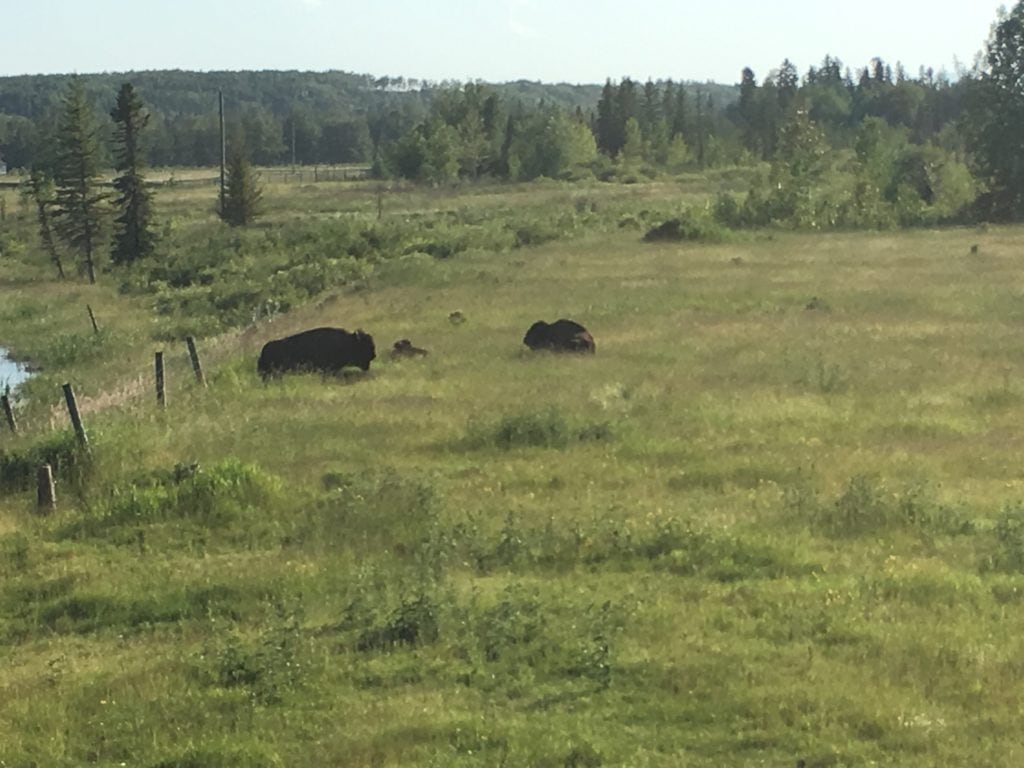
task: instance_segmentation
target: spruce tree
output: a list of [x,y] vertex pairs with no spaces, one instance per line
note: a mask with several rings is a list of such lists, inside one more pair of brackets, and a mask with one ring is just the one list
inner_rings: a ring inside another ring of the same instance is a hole
[[60,237],[82,257],[82,266],[91,283],[95,283],[95,253],[100,243],[104,196],[100,193],[98,185],[99,165],[99,144],[94,115],[87,101],[82,77],[73,76],[65,95],[57,126],[54,180],[56,190],[55,227]]
[[226,167],[226,174],[224,207],[219,216],[231,226],[244,226],[250,224],[260,212],[260,202],[262,194],[252,167],[243,148],[237,144],[229,155]]
[[149,114],[144,112],[141,100],[130,83],[124,83],[118,92],[115,107],[110,114],[115,123],[116,161],[115,168],[121,174],[112,182],[117,194],[115,202],[119,214],[115,220],[115,231],[111,254],[113,263],[119,265],[127,264],[152,255],[156,239],[151,227],[151,195],[145,186],[141,171],[145,163],[140,144],[140,134],[149,121]]

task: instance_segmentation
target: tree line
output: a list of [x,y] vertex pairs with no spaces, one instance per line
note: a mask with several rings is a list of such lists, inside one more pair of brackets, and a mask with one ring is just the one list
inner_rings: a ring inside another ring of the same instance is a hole
[[[915,76],[878,58],[855,71],[830,55],[801,74],[788,58],[762,79],[745,67],[735,89],[660,81],[607,80],[591,106],[566,98],[529,100],[485,83],[445,84],[416,89],[401,79],[368,80],[336,73],[312,76],[301,100],[281,89],[303,84],[302,73],[232,73],[239,100],[230,117],[231,145],[241,154],[232,161],[232,188],[247,202],[236,223],[244,223],[258,206],[258,191],[247,163],[270,163],[290,154],[298,162],[367,162],[377,177],[397,177],[435,184],[483,178],[526,180],[538,177],[624,179],[710,166],[739,165],[768,168],[743,201],[720,199],[716,215],[729,226],[886,226],[952,219],[973,203],[975,215],[1009,218],[1024,213],[1024,143],[1018,128],[1024,114],[1024,0],[997,18],[981,65],[955,79],[923,68]],[[45,94],[38,79],[0,79],[0,107],[29,113],[0,116],[0,149],[32,169],[40,211],[54,210],[53,228],[40,224],[45,243],[55,233],[80,251],[89,272],[94,235],[90,212],[98,202],[70,172],[94,176],[107,161],[125,175],[144,164],[186,158],[194,164],[211,165],[219,161],[220,143],[216,115],[186,112],[202,98],[176,88],[161,103],[181,108],[174,120],[192,127],[174,138],[171,152],[161,131],[159,111],[150,108],[136,127],[118,92],[118,112],[107,128],[76,139],[73,131],[95,113],[95,94],[88,91],[89,78],[71,77],[54,119]],[[145,247],[129,224],[145,211],[144,188],[136,177],[121,175],[115,183],[119,205],[135,213],[118,221],[135,245],[119,244],[115,262]],[[345,115],[308,112],[309,103],[336,110],[339,98],[363,99]],[[20,146],[19,120],[31,122],[34,139]],[[46,201],[47,177],[55,183],[55,200]],[[186,82],[190,73],[170,73],[170,82]],[[162,73],[140,73],[158,84]],[[132,85],[133,110],[142,110]],[[82,155],[64,158],[71,145]],[[273,97],[270,108],[258,100]]]

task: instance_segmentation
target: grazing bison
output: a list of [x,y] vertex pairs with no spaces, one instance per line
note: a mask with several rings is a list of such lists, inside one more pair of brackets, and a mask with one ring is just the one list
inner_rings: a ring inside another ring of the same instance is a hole
[[525,345],[534,350],[544,349],[554,351],[589,352],[594,353],[596,349],[594,340],[590,333],[581,325],[568,319],[560,319],[550,324],[543,321],[536,322],[528,330],[523,340]]
[[391,359],[398,359],[406,357],[415,357],[428,355],[428,351],[424,349],[413,346],[409,339],[402,339],[395,342],[390,353]]
[[313,371],[329,374],[338,374],[345,366],[355,366],[367,371],[376,355],[372,336],[359,329],[353,333],[339,328],[320,327],[269,342],[262,348],[257,368],[263,378],[280,373],[300,371]]

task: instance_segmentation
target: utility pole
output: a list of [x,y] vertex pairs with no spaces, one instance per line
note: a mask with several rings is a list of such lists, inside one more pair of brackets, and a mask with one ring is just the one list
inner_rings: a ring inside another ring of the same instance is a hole
[[220,144],[220,215],[224,215],[225,209],[226,187],[226,178],[225,174],[226,162],[226,143],[224,113],[224,107],[223,92],[218,90],[219,114]]

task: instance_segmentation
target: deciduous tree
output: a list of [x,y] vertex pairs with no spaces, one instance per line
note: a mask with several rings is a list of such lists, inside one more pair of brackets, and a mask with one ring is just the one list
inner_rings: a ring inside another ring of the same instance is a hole
[[972,138],[974,156],[980,172],[990,189],[987,214],[1005,218],[1024,216],[1024,132],[1020,129],[1024,122],[1024,0],[1019,0],[1009,12],[1001,15],[987,44],[987,68],[979,74],[971,95],[971,107],[967,114],[966,126]]

